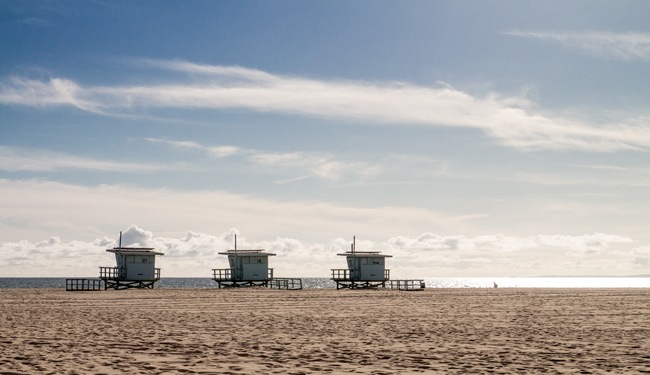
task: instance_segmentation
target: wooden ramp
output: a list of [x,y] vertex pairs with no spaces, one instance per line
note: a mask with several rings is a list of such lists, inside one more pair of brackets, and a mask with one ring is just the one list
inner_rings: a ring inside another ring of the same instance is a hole
[[104,283],[103,285],[103,280],[99,279],[66,279],[66,291],[93,291],[104,290],[105,288]]
[[390,280],[386,282],[386,288],[398,290],[413,291],[420,291],[425,289],[425,284],[424,280],[420,279],[414,279],[412,280]]
[[268,282],[267,287],[272,289],[295,290],[302,290],[302,279],[298,278],[274,278]]

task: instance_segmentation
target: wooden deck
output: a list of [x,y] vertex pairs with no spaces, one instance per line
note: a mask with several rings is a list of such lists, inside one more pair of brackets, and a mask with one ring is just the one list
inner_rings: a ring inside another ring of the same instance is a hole
[[390,270],[385,270],[384,280],[361,280],[353,278],[349,269],[332,269],[332,280],[335,281],[337,290],[340,289],[355,289],[378,288],[385,288],[389,289],[410,291],[423,290],[425,289],[425,285],[424,280],[420,279],[396,280],[390,280]]
[[237,276],[233,269],[228,268],[226,269],[213,269],[213,280],[217,283],[219,288],[259,287],[266,287],[274,289],[294,290],[298,290],[302,289],[302,279],[298,278],[273,278],[273,269],[268,269],[267,279],[261,280],[246,280]]
[[212,269],[213,273],[213,280],[217,283],[219,288],[227,288],[250,287],[258,286],[267,287],[270,281],[273,280],[273,269],[268,269],[268,273],[266,278],[261,280],[250,280],[244,279],[231,269],[227,268],[228,269]]
[[357,289],[378,288],[382,288],[386,287],[386,282],[388,282],[390,278],[390,270],[384,270],[384,276],[382,280],[363,280],[354,278],[349,269],[332,269],[332,280],[335,281],[337,290],[340,289]]
[[154,283],[160,280],[160,268],[154,268],[154,278],[150,280],[130,280],[125,277],[126,271],[117,267],[100,267],[100,278],[104,283],[104,288],[107,289],[109,288],[117,290],[132,289],[132,288],[141,289],[154,289]]

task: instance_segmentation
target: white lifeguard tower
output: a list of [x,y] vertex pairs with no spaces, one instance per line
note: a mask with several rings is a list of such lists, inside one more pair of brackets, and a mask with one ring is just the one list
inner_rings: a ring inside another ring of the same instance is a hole
[[219,254],[228,256],[229,268],[223,269],[213,269],[213,278],[218,284],[219,288],[226,287],[265,286],[267,286],[268,282],[273,279],[273,269],[268,267],[268,257],[277,255],[272,253],[267,253],[264,249],[242,250],[237,250],[237,241],[235,236],[235,246],[234,250],[228,250]]
[[337,289],[346,288],[354,289],[359,288],[385,287],[385,283],[390,279],[390,270],[385,269],[385,259],[393,256],[381,254],[379,251],[356,251],[356,242],[354,237],[350,251],[337,255],[346,257],[348,269],[332,269],[332,280],[336,282]]
[[354,236],[351,246],[351,250],[337,255],[346,257],[348,269],[332,269],[332,280],[335,281],[337,290],[344,288],[354,289],[363,288],[385,288],[409,290],[417,290],[424,289],[424,280],[390,280],[390,270],[385,268],[386,258],[392,257],[392,255],[385,255],[378,251],[356,251],[356,240]]
[[223,269],[212,269],[213,273],[213,280],[217,282],[219,288],[244,287],[260,286],[281,289],[302,289],[302,283],[301,279],[287,278],[274,278],[273,273],[273,269],[269,267],[269,257],[277,254],[265,252],[265,249],[255,249],[245,250],[237,249],[237,237],[235,234],[235,244],[234,249],[218,253],[221,255],[227,255],[230,268]]
[[105,285],[105,289],[111,288],[115,289],[144,288],[153,289],[155,282],[160,280],[160,268],[155,268],[155,257],[164,253],[154,251],[154,248],[122,247],[121,243],[122,235],[120,231],[120,238],[118,247],[105,250],[115,254],[116,262],[116,267],[100,267],[100,279],[104,281]]

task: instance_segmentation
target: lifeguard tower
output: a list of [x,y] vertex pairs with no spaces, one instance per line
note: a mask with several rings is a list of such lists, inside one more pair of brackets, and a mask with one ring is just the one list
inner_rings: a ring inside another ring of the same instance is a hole
[[376,287],[406,290],[419,290],[424,289],[424,280],[390,280],[390,270],[385,268],[385,259],[393,256],[381,254],[379,251],[356,251],[356,240],[354,236],[351,246],[351,250],[337,255],[346,257],[348,269],[332,269],[332,280],[335,281],[337,290],[344,288],[354,289],[363,288],[378,288]]
[[377,251],[356,251],[356,242],[354,237],[350,251],[337,255],[346,257],[348,269],[332,269],[332,280],[336,282],[337,289],[346,288],[354,289],[361,288],[385,287],[386,281],[390,280],[390,270],[385,269],[385,259],[393,256],[389,255],[384,255]]
[[155,282],[160,281],[160,268],[155,268],[155,257],[164,253],[154,251],[154,248],[122,247],[122,234],[120,231],[120,238],[118,247],[105,250],[115,254],[117,267],[100,267],[100,274],[99,278],[104,281],[105,289],[111,288],[116,289],[143,288],[153,289]]
[[281,289],[302,289],[302,283],[301,279],[274,279],[273,274],[273,269],[269,267],[269,257],[277,254],[265,252],[265,249],[237,250],[237,238],[235,234],[235,245],[233,250],[228,250],[218,254],[227,256],[230,267],[225,269],[213,269],[213,280],[217,282],[219,288],[244,287],[260,286]]

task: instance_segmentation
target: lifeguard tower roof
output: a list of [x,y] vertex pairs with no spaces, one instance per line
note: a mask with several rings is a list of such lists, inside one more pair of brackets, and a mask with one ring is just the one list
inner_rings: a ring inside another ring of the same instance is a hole
[[388,255],[382,254],[378,251],[348,251],[345,253],[336,254],[339,256],[345,256],[358,255],[364,257],[382,257],[386,258],[388,257],[392,257],[392,255]]
[[226,250],[228,251],[218,253],[218,254],[223,255],[261,255],[274,256],[277,254],[271,253],[266,253],[264,249],[252,249],[248,250]]
[[146,248],[126,247],[116,247],[105,251],[110,252],[117,254],[132,255],[164,255],[164,253],[154,251],[154,248]]

